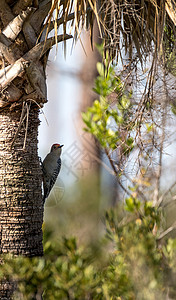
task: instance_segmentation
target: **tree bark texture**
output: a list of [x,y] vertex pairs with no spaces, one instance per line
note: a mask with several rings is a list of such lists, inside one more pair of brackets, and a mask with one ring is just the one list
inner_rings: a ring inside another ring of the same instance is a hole
[[[65,34],[52,38],[46,38],[47,29],[44,26],[44,22],[50,10],[52,4],[52,0],[15,0],[0,0],[0,254],[9,253],[16,255],[22,255],[30,257],[43,255],[42,234],[43,213],[42,194],[42,172],[37,151],[38,139],[37,141],[39,121],[38,115],[40,107],[47,102],[47,94],[45,70],[49,52],[53,45],[67,39],[73,36]],[[10,299],[10,295],[13,291],[15,284],[4,280],[0,285],[0,299]],[[62,18],[58,21],[62,24],[66,19]],[[42,36],[39,35],[43,28]],[[53,23],[50,28],[53,29]]]
[[[0,105],[0,254],[11,253],[15,255],[22,255],[30,257],[43,255],[42,234],[43,213],[42,196],[42,173],[37,151],[38,139],[37,141],[39,121],[38,115],[40,105],[41,107],[47,100],[45,68],[48,55],[50,49],[54,43],[53,39],[46,41],[45,46],[43,41],[37,43],[37,37],[43,25],[43,22],[51,6],[51,1],[46,2],[46,5],[36,5],[36,1],[11,1],[1,0],[0,3]],[[15,287],[15,283],[4,280],[0,282],[0,299],[10,299]]]
[[53,40],[46,41],[45,46],[43,41],[37,43],[37,37],[42,27],[45,18],[51,6],[51,2],[47,1],[45,7],[36,5],[36,1],[11,1],[1,0],[0,3],[0,109],[0,253],[12,253],[16,255],[37,256],[43,254],[42,237],[43,208],[42,203],[42,193],[41,189],[42,181],[42,173],[37,151],[38,140],[37,139],[39,122],[38,115],[40,106],[47,101],[45,69],[47,56],[50,49],[53,44]]
[[3,300],[10,300],[13,293],[14,293],[16,286],[16,284],[11,282],[9,282],[5,280],[3,281],[1,281],[0,284],[0,299]]
[[[31,109],[28,116],[26,115],[29,123],[24,125],[23,123],[19,131],[20,118],[22,114],[18,111],[10,111],[8,109],[1,111],[0,118],[0,205],[1,209],[0,214],[0,253],[12,252],[16,255],[38,256],[43,254],[42,243],[42,233],[43,209],[41,200],[42,196],[41,188],[42,182],[42,174],[37,152],[37,138],[39,121],[38,116],[38,109]],[[18,130],[19,132],[12,147],[13,140]],[[25,143],[26,130],[27,130],[26,145],[24,149],[24,141]]]

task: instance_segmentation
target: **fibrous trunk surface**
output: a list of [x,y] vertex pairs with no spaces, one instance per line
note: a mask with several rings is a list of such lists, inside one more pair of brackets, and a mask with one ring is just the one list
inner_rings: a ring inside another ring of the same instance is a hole
[[16,138],[14,145],[12,145],[15,134],[18,130],[21,114],[17,111],[10,112],[9,110],[3,110],[0,115],[0,205],[1,209],[0,216],[0,253],[4,253],[11,252],[17,255],[20,254],[29,256],[42,255],[43,251],[42,246],[42,233],[43,209],[41,202],[41,190],[42,176],[37,153],[37,138],[39,121],[38,118],[38,110],[34,109],[29,112],[26,142],[25,149],[24,146],[26,127],[22,126]]
[[[39,107],[47,101],[46,91],[45,62],[44,55],[50,48],[49,41],[45,51],[43,47],[43,43],[37,44],[37,38],[44,20],[52,4],[48,1],[45,6],[40,7],[35,1],[11,1],[1,0],[0,3],[0,109],[0,254],[11,253],[15,255],[22,255],[30,257],[43,255],[42,234],[43,213],[42,196],[42,173],[37,150],[38,140],[37,141],[39,121]],[[14,282],[9,282],[4,278],[0,283],[0,299],[10,299],[15,287]],[[3,263],[3,255],[0,259],[0,263]]]

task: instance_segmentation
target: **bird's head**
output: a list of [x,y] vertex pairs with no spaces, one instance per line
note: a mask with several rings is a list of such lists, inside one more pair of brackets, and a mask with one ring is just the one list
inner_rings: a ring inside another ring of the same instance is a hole
[[51,148],[51,151],[49,152],[52,152],[58,155],[59,157],[61,154],[62,148],[64,145],[57,144],[53,144]]

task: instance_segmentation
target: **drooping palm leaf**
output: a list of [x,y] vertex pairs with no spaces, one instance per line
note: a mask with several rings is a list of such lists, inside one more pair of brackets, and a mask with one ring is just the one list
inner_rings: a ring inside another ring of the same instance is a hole
[[[70,14],[74,13],[74,16],[72,15],[74,22],[75,39],[80,36],[80,30],[85,26],[90,29],[90,37],[92,43],[92,39],[94,20],[96,19],[99,28],[100,36],[105,39],[105,47],[109,50],[111,57],[117,56],[124,48],[126,53],[128,51],[130,57],[137,52],[137,55],[141,62],[145,55],[152,49],[159,52],[161,49],[164,33],[165,26],[169,26],[175,29],[176,21],[176,2],[173,0],[159,0],[161,1],[151,0],[145,1],[131,0],[133,1],[125,0],[126,1],[118,0],[68,0],[62,2],[58,0],[53,2],[47,22],[49,27],[50,20],[53,12],[58,7],[58,3],[60,4],[59,9],[59,15],[64,19],[64,34],[66,31],[66,24],[69,19]],[[133,44],[135,47],[135,51],[133,51]],[[55,36],[56,34],[56,26],[55,28]],[[59,22],[56,23],[59,27]]]

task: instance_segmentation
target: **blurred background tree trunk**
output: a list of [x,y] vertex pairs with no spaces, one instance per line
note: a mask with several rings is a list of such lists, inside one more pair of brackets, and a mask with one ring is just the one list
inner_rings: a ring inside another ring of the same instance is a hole
[[90,159],[92,162],[92,167],[87,171],[92,172],[96,172],[96,176],[100,176],[100,162],[98,162],[98,159],[101,159],[100,147],[94,138],[88,133],[83,131],[83,129],[85,126],[82,120],[81,113],[86,111],[88,107],[92,106],[93,102],[97,98],[97,94],[93,90],[94,85],[94,81],[98,74],[96,66],[97,62],[102,59],[98,51],[94,45],[100,43],[98,32],[97,23],[94,27],[93,41],[94,49],[91,48],[90,41],[90,37],[88,33],[84,32],[83,37],[83,44],[85,48],[86,54],[82,58],[82,66],[79,75],[81,82],[81,92],[80,111],[79,116],[77,123],[77,127],[79,131],[80,142],[81,142],[83,147],[90,153]]
[[[101,44],[102,40],[99,35],[98,26],[96,21],[93,30],[93,37],[92,35],[93,43],[93,50],[91,47],[90,40],[90,36],[88,32],[84,32],[83,37],[83,43],[86,53],[81,60],[83,61],[82,66],[80,73],[81,87],[81,93],[80,112],[85,112],[88,107],[92,106],[93,102],[98,99],[98,95],[93,91],[94,83],[95,80],[98,75],[97,66],[97,62],[101,62],[102,58],[96,46]],[[103,159],[103,154],[99,145],[97,141],[89,133],[82,131],[85,126],[83,122],[81,116],[77,120],[77,127],[79,131],[80,142],[81,142],[84,149],[89,153],[91,162],[91,168],[89,168],[88,173],[96,174],[97,180],[97,184],[99,181],[99,190],[100,188],[101,176],[103,171],[107,172],[102,168],[101,162]],[[106,174],[108,179],[108,183],[109,189],[108,198],[109,202],[108,205],[113,206],[116,204],[119,198],[118,195],[118,184],[115,178],[110,174]],[[85,161],[85,169],[87,166],[87,161]],[[103,202],[100,204],[104,206]]]

